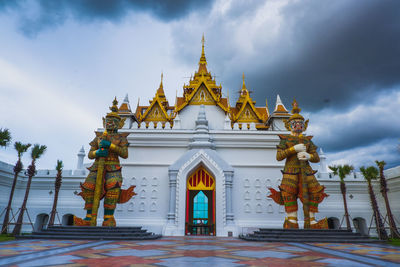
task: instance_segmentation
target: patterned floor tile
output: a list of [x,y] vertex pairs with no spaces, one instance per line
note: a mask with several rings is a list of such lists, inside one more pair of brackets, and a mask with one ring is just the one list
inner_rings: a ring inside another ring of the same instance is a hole
[[232,252],[232,254],[245,257],[260,258],[265,258],[267,257],[272,258],[276,258],[287,259],[295,257],[297,255],[291,253],[275,251],[254,251],[240,250],[242,251],[238,251]]
[[161,239],[149,241],[87,241],[55,240],[24,240],[0,243],[0,266],[50,266],[59,265],[71,267],[96,266],[110,266],[114,267],[125,266],[192,266],[270,266],[368,266],[372,265],[385,266],[400,266],[400,250],[396,247],[382,245],[323,243],[275,243],[249,242],[234,238],[198,237],[166,237]]
[[209,267],[214,266],[222,267],[227,266],[244,266],[243,264],[239,264],[235,262],[238,260],[215,257],[207,257],[203,258],[193,257],[180,257],[178,258],[171,258],[163,260],[163,261],[164,262],[156,264],[159,266],[178,267],[196,266],[197,267],[205,266]]
[[321,259],[323,260],[318,260],[318,262],[325,263],[329,264],[327,266],[337,267],[338,266],[346,266],[363,267],[367,267],[372,265],[369,265],[365,264],[350,260],[344,259]]

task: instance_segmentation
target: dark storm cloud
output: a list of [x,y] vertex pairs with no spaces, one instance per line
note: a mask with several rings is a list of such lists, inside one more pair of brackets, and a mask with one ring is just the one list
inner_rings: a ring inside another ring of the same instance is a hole
[[287,6],[283,11],[284,21],[281,32],[280,44],[273,47],[274,51],[271,55],[273,59],[270,63],[252,72],[253,85],[256,99],[262,103],[266,95],[270,97],[274,96],[278,93],[285,99],[290,100],[295,96],[306,110],[317,110],[326,106],[347,107],[358,101],[365,101],[387,89],[400,84],[400,1],[349,1],[300,1],[296,4]]
[[347,112],[329,109],[322,111],[309,114],[310,124],[308,133],[315,136],[313,140],[327,152],[332,153],[362,149],[366,151],[370,147],[371,156],[378,153],[382,154],[386,149],[396,153],[396,155],[386,155],[391,162],[392,166],[400,164],[400,151],[397,149],[400,143],[400,124],[396,123],[398,120],[398,107],[400,104],[400,91],[392,91],[385,95],[370,100],[365,104],[355,104],[352,108],[351,112]]
[[[46,0],[28,1],[22,0],[11,2],[13,1],[0,0],[0,11],[17,11],[19,27],[24,34],[30,37],[34,36],[41,31],[64,23],[67,18],[71,17],[81,22],[104,21],[117,22],[125,18],[125,16],[131,12],[147,12],[159,19],[163,21],[169,21],[182,18],[195,10],[197,11],[209,8],[213,0],[205,0],[200,2],[193,0],[79,0],[75,1],[65,0]],[[37,12],[28,11],[33,9]]]

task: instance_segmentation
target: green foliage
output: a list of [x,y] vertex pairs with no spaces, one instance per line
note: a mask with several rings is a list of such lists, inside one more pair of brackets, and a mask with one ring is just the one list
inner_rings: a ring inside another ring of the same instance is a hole
[[386,164],[386,162],[384,161],[380,161],[376,160],[375,163],[377,164],[378,168],[383,170],[383,169]]
[[0,242],[4,241],[8,241],[16,239],[14,238],[16,237],[6,234],[1,234],[0,237]]
[[1,147],[5,147],[8,146],[11,141],[11,135],[8,129],[4,129],[0,128],[0,145]]
[[389,238],[388,244],[398,246],[400,246],[400,239],[395,238],[391,238],[390,240]]
[[43,145],[35,144],[32,149],[31,154],[31,156],[34,161],[39,158],[43,155],[47,148],[45,145]]
[[20,159],[22,157],[23,153],[24,153],[28,150],[31,145],[31,144],[27,143],[29,144],[23,144],[20,142],[16,141],[14,144],[14,148],[15,148],[18,154],[18,158]]
[[338,175],[342,183],[343,181],[344,183],[344,179],[349,173],[354,170],[354,167],[351,165],[346,164],[344,165],[339,165],[329,166],[329,167],[333,172],[334,175]]
[[361,168],[360,166],[360,171],[364,177],[368,182],[371,182],[371,180],[376,179],[377,179],[379,172],[377,168],[373,166],[370,166],[366,168],[363,165]]
[[61,172],[64,166],[63,167],[63,162],[61,160],[57,160],[57,163],[55,169],[59,172]]

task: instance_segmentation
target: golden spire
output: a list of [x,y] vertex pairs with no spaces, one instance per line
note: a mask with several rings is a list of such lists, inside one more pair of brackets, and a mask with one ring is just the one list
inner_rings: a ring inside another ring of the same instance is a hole
[[206,73],[208,72],[206,66],[207,64],[205,54],[204,48],[205,40],[204,35],[203,33],[202,40],[202,51],[199,63],[199,68],[198,72],[201,73]]
[[245,84],[245,75],[243,71],[242,78],[242,86],[241,95],[245,95],[249,92],[248,91]]
[[165,95],[163,88],[163,71],[161,74],[161,80],[159,88],[157,91],[157,93],[160,97],[164,97]]

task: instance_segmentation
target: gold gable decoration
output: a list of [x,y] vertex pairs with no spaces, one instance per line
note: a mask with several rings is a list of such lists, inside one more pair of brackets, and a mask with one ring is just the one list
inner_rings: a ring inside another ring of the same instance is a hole
[[201,56],[199,62],[199,67],[197,72],[195,72],[194,76],[190,78],[188,86],[186,83],[183,87],[183,97],[177,97],[177,101],[175,108],[175,112],[178,112],[188,105],[198,105],[202,104],[211,105],[217,105],[226,112],[230,111],[229,110],[229,104],[227,98],[222,98],[222,86],[216,84],[215,78],[213,78],[211,74],[207,69],[207,63],[204,50],[204,34],[202,40],[202,51]]
[[206,86],[201,86],[196,92],[191,99],[190,102],[191,105],[202,105],[200,104],[209,105],[215,105],[215,102],[213,98],[209,92],[205,87]]
[[267,102],[265,107],[255,107],[255,101],[251,98],[250,93],[246,86],[244,72],[242,78],[242,88],[238,99],[235,106],[230,109],[230,114],[232,125],[235,123],[252,123],[252,122],[256,123],[256,128],[260,130],[265,130],[269,127],[265,125],[267,120],[268,120],[269,114],[267,106]]
[[171,123],[171,127],[173,123],[174,115],[173,111],[174,107],[170,107],[165,95],[163,88],[163,74],[161,74],[161,80],[160,85],[155,95],[151,101],[149,101],[150,105],[148,106],[138,106],[136,112],[136,116],[140,124],[144,122],[147,128],[149,123],[150,122],[161,122],[164,129],[166,121]]

